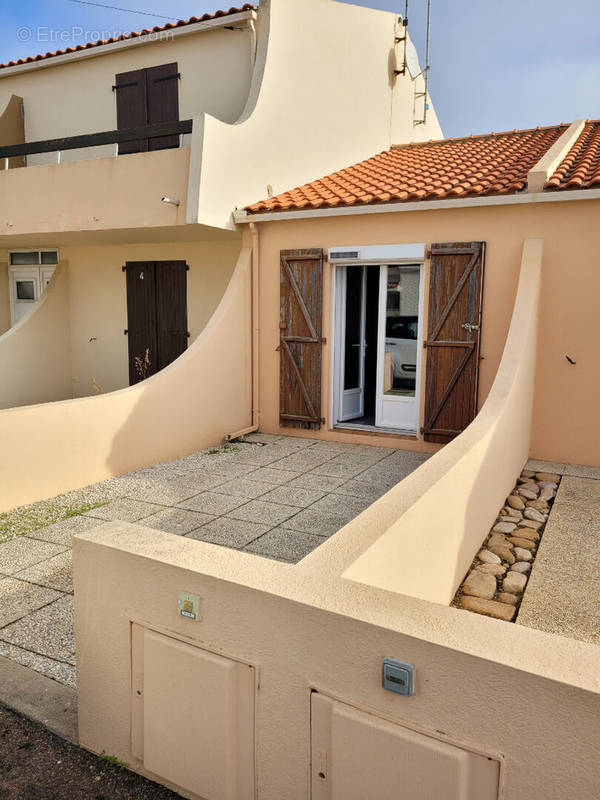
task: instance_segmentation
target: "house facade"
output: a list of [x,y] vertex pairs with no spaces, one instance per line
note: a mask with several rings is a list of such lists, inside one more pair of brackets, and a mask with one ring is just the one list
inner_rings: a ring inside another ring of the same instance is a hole
[[[241,7],[89,45],[5,64],[0,69],[0,96],[4,109],[0,122],[4,228],[0,236],[0,334],[0,362],[5,373],[19,349],[29,353],[26,363],[2,387],[1,408],[107,393],[127,386],[167,366],[197,338],[222,298],[240,253],[241,237],[230,213],[266,191],[280,191],[292,180],[336,166],[396,141],[437,136],[440,130],[432,108],[424,125],[414,125],[413,95],[424,83],[404,66],[406,42],[404,23],[397,15],[350,6],[330,0],[311,0],[302,4],[277,0]],[[371,122],[340,151],[337,139],[355,113]],[[300,159],[294,157],[307,127],[320,142]],[[334,43],[333,30],[345,40],[361,35],[361,50],[350,52]],[[55,272],[63,272],[43,310],[36,304]],[[329,115],[326,132],[305,124],[309,116]],[[300,47],[298,31],[313,31]],[[38,359],[31,336],[38,329]],[[330,76],[332,59],[342,68]],[[46,321],[31,319],[39,311]]]
[[[597,177],[592,166],[599,124],[579,122],[572,125],[400,147],[250,207],[235,218],[253,225],[259,241],[261,285],[260,424],[263,430],[389,445],[425,451],[433,451],[462,432],[485,404],[501,360],[514,307],[524,240],[543,239],[543,270],[535,377],[535,396],[531,429],[531,456],[552,461],[598,465],[600,456],[600,431],[589,423],[597,400],[600,376],[594,363],[593,348],[598,280],[591,256],[597,244],[592,220],[597,212]],[[546,173],[541,183],[537,165]]]

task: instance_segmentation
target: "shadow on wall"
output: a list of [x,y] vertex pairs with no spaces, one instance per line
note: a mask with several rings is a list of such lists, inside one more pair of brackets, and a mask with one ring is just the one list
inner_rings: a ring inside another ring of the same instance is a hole
[[153,463],[174,459],[222,441],[225,434],[249,426],[251,413],[250,288],[251,253],[249,249],[242,249],[232,277],[219,306],[201,334],[186,352],[161,372],[137,385],[104,395],[3,411],[0,415],[0,512],[39,500]]
[[541,278],[542,240],[527,240],[524,244],[519,285],[510,328],[500,366],[489,396],[477,417],[465,431],[303,561],[303,566],[339,574],[344,568],[343,577],[361,583],[446,605],[452,598],[528,456],[534,391],[538,301]]

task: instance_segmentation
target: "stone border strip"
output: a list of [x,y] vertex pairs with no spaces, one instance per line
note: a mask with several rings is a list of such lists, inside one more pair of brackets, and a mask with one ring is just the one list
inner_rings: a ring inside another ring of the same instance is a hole
[[470,611],[511,622],[515,620],[535,557],[561,478],[558,474],[524,469],[500,513],[494,525],[455,596],[452,605]]

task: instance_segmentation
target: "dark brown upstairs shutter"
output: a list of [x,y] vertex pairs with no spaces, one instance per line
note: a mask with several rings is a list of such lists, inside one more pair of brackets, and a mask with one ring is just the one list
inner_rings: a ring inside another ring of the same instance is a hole
[[320,429],[321,423],[322,309],[323,254],[322,249],[280,251],[280,425],[310,429]]
[[423,434],[426,441],[445,443],[463,431],[476,416],[477,406],[484,257],[485,245],[482,241],[461,243],[432,244],[430,254],[430,278],[428,324],[425,411]]
[[168,262],[156,262],[157,331],[158,343],[158,369],[162,369],[176,359],[186,350],[188,341],[187,320],[187,266],[185,261],[172,261]]
[[[148,124],[147,111],[146,84],[145,70],[135,70],[116,75],[115,86],[117,114],[117,126],[119,130],[142,127]],[[148,150],[148,140],[119,143],[119,154],[135,153]]]
[[[146,69],[147,113],[148,125],[179,120],[178,89],[178,82],[179,76],[177,63],[171,63]],[[179,147],[179,135],[172,135],[149,140],[149,150],[155,150]]]
[[159,371],[157,339],[155,262],[127,262],[125,266],[126,277],[129,360],[129,374],[130,386]]

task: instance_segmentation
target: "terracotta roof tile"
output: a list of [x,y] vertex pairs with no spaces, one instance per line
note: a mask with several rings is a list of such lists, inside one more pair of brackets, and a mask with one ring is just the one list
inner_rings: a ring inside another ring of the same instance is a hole
[[543,188],[547,190],[584,189],[600,185],[600,120],[587,122],[578,138],[558,168]]
[[247,3],[240,7],[233,7],[228,10],[219,10],[213,13],[206,13],[199,17],[193,16],[186,20],[180,20],[176,22],[124,34],[119,36],[87,43],[47,53],[11,61],[6,63],[0,63],[0,69],[21,65],[100,46],[169,30],[189,25],[239,13],[254,9],[254,5]]
[[[398,146],[333,174],[249,206],[245,210],[256,213],[313,208],[329,208],[369,204],[469,197],[514,193],[526,189],[528,173],[567,128],[565,124],[539,128]],[[598,155],[600,151],[600,132],[597,131],[594,167],[588,167],[600,182]]]

